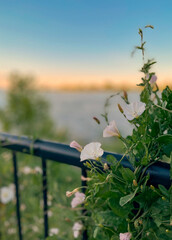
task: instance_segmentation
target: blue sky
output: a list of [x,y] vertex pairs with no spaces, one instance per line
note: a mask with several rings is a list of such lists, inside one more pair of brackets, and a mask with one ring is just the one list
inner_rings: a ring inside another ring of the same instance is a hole
[[26,74],[30,72],[36,75],[40,80],[44,81],[48,78],[52,81],[62,81],[72,82],[75,78],[79,81],[82,77],[91,81],[95,76],[95,80],[108,78],[114,80],[118,77],[122,79],[129,77],[130,81],[142,64],[141,56],[138,52],[134,58],[129,57],[133,47],[139,43],[138,28],[150,24],[155,26],[155,30],[147,29],[145,32],[145,39],[147,42],[147,57],[154,57],[158,62],[156,70],[164,78],[170,78],[172,61],[172,1],[167,0],[163,1],[159,0],[155,1],[123,0],[118,1],[114,0],[33,0],[26,1],[17,0],[0,0],[0,71],[1,75],[17,70]]

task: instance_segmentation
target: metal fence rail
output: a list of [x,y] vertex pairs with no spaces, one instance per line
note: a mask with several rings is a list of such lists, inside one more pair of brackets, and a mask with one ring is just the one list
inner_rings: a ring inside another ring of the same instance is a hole
[[[18,230],[19,240],[23,240],[22,230],[20,208],[20,199],[18,178],[17,157],[17,152],[20,152],[24,154],[28,154],[40,157],[42,161],[42,187],[43,197],[44,233],[44,238],[48,237],[48,216],[47,193],[47,168],[46,161],[50,160],[78,167],[81,169],[81,173],[85,178],[87,175],[87,170],[83,163],[84,162],[80,162],[80,154],[76,150],[71,148],[67,145],[55,142],[47,141],[38,139],[34,140],[24,137],[16,136],[4,133],[0,133],[0,139],[1,147],[6,148],[12,151],[14,172],[14,181],[16,189],[16,211],[18,226]],[[155,186],[161,184],[168,188],[169,188],[171,184],[170,177],[170,168],[169,164],[158,162],[147,169],[146,174],[149,173],[150,177],[149,183]],[[121,163],[123,166],[129,168],[133,171],[133,168],[125,156]],[[105,159],[108,154],[114,155],[118,161],[123,156],[118,154],[105,152],[103,158]],[[87,240],[88,238],[86,229],[82,236],[82,240]],[[82,180],[82,187],[87,183]]]

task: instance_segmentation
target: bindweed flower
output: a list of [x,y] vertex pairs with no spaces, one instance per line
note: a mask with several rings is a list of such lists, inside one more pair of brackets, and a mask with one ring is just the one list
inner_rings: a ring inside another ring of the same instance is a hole
[[50,236],[57,235],[58,235],[59,231],[59,229],[57,228],[51,228],[50,231]]
[[67,191],[66,194],[67,197],[71,197],[74,193],[78,192],[78,188],[74,189],[74,190],[70,192],[71,191]]
[[131,238],[131,233],[127,232],[125,233],[120,233],[120,240],[130,240]]
[[116,126],[116,125],[115,121],[111,121],[109,125],[104,129],[103,133],[103,137],[110,137],[115,136],[120,137],[120,134]]
[[133,120],[134,118],[138,118],[145,110],[145,108],[146,104],[142,102],[134,102],[130,104],[129,104],[124,107],[123,106],[124,114],[128,120]]
[[76,141],[72,141],[70,144],[71,149],[72,148],[73,148],[77,149],[80,153],[82,150],[82,146],[78,143]]
[[77,222],[75,222],[72,229],[73,229],[73,232],[74,238],[78,238],[80,234],[83,227],[83,225],[81,223]]
[[98,158],[102,156],[104,152],[103,149],[100,148],[101,144],[102,143],[97,142],[94,142],[87,144],[81,152],[80,159],[80,161],[83,161],[89,159],[98,160]]
[[4,204],[6,204],[14,199],[14,189],[11,187],[2,187],[0,190],[0,202]]
[[71,204],[72,208],[74,208],[79,205],[83,203],[85,200],[85,194],[84,193],[76,192],[75,195],[76,196],[72,199]]
[[150,78],[150,83],[153,84],[157,81],[157,76],[156,75],[152,75],[151,80]]

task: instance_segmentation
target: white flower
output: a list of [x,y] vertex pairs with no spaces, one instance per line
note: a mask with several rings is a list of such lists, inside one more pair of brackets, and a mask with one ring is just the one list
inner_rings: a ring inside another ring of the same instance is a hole
[[75,222],[72,229],[73,229],[73,232],[74,238],[78,238],[78,236],[79,236],[81,231],[83,227],[83,225],[81,223],[77,222]]
[[38,173],[42,174],[42,169],[38,166],[37,165],[34,169],[35,174],[36,173]]
[[103,133],[103,137],[110,137],[115,136],[119,137],[120,135],[120,134],[116,126],[116,125],[115,121],[111,121],[109,125],[104,129]]
[[1,203],[5,204],[13,200],[14,198],[14,189],[10,187],[2,187],[0,190],[0,199]]
[[123,108],[124,110],[124,114],[128,120],[133,120],[135,118],[139,117],[145,110],[145,108],[146,104],[141,102],[134,102],[132,103],[127,105]]
[[32,173],[32,169],[28,166],[25,166],[24,168],[23,166],[22,173],[27,175]]
[[32,228],[33,231],[35,232],[39,232],[39,228],[37,226],[33,225]]
[[72,141],[70,144],[70,147],[73,148],[74,148],[81,152],[82,150],[82,146],[78,143],[76,141]]
[[120,240],[130,240],[131,236],[131,233],[127,232],[125,233],[120,233]]
[[1,154],[2,158],[3,158],[7,161],[9,161],[11,158],[11,154],[8,152],[4,152]]
[[8,232],[9,235],[15,234],[16,233],[16,229],[14,228],[9,228],[7,232]]
[[59,229],[57,228],[51,228],[50,231],[50,236],[57,235],[58,235],[59,231]]
[[20,210],[23,211],[26,209],[26,205],[25,204],[21,204],[20,206]]
[[72,199],[71,204],[72,208],[74,208],[79,205],[83,203],[85,200],[85,194],[84,193],[76,192],[75,195],[76,196]]
[[87,144],[81,152],[80,158],[82,162],[83,161],[87,159],[99,160],[97,159],[102,156],[104,152],[103,149],[100,148],[101,144],[102,143],[97,142],[94,142]]
[[53,216],[53,212],[51,210],[48,210],[47,214],[48,212],[48,217],[52,217]]

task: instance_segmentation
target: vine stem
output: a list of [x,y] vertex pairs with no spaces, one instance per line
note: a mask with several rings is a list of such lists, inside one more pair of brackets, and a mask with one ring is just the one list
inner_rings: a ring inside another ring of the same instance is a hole
[[168,111],[168,112],[172,113],[172,110],[170,110],[166,108],[164,108],[156,104],[153,105],[155,106],[164,110],[164,111]]

